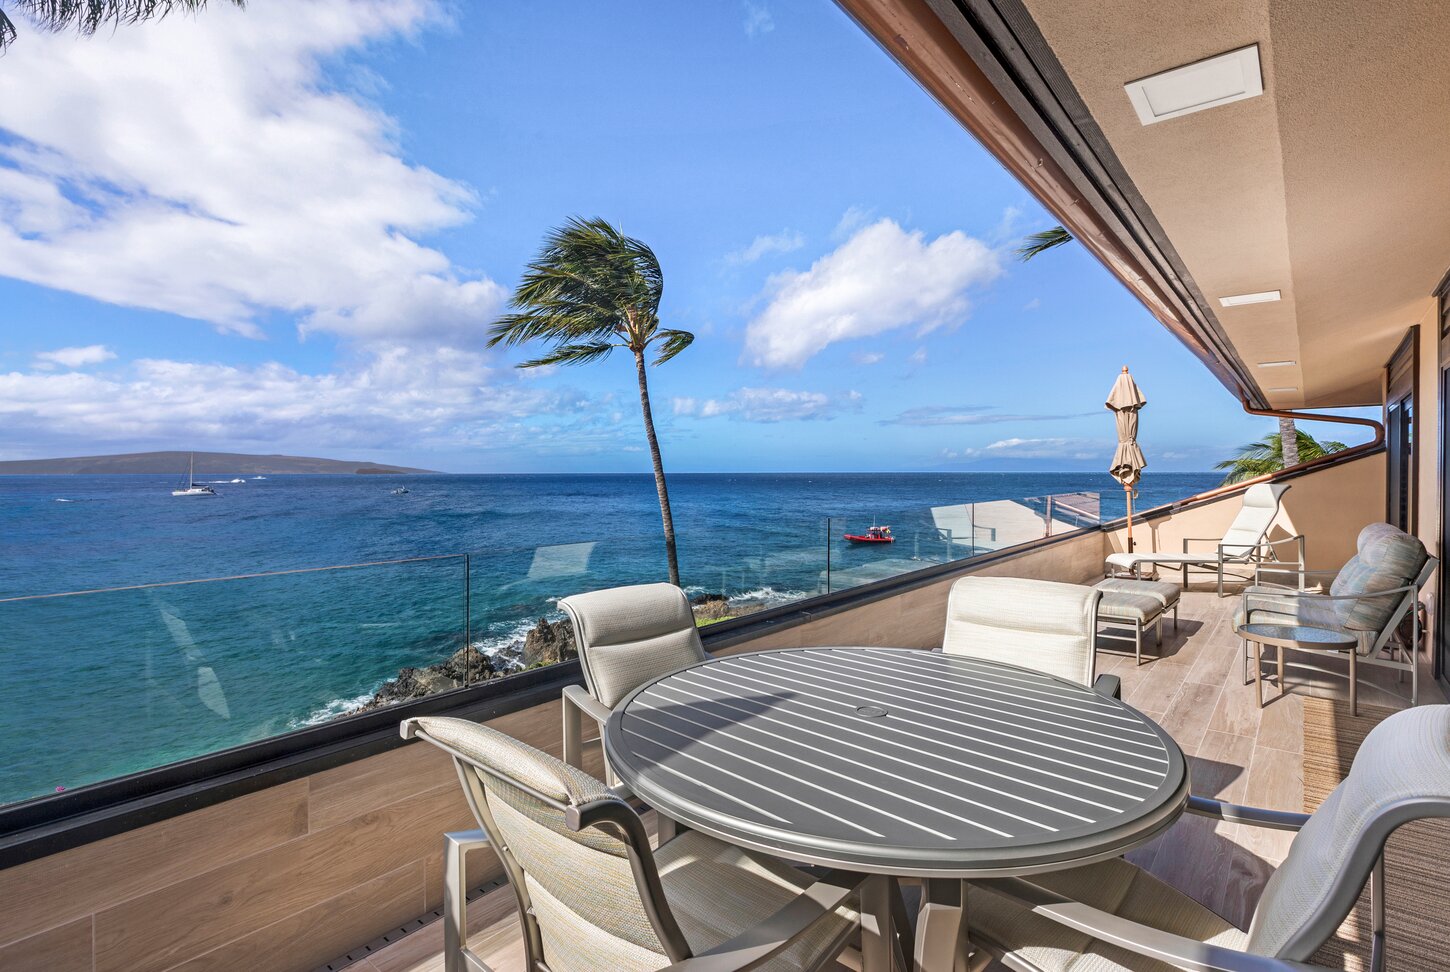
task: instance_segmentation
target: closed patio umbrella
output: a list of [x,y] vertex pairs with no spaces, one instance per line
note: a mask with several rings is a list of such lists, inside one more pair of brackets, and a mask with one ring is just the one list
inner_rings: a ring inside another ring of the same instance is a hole
[[1106,402],[1106,407],[1115,413],[1118,441],[1109,472],[1124,488],[1127,507],[1127,540],[1128,552],[1133,552],[1132,519],[1135,487],[1147,462],[1137,443],[1138,412],[1147,403],[1125,365],[1116,380]]

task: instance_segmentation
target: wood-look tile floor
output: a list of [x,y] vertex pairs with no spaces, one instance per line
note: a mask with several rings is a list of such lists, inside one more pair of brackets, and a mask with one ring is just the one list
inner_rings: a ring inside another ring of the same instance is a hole
[[[1288,655],[1287,693],[1279,697],[1277,686],[1265,684],[1265,708],[1258,709],[1253,684],[1245,685],[1241,650],[1231,622],[1238,597],[1219,598],[1209,590],[1184,593],[1177,634],[1166,620],[1160,658],[1149,634],[1142,666],[1135,666],[1133,657],[1099,652],[1098,670],[1122,678],[1124,699],[1168,729],[1190,759],[1193,793],[1243,804],[1296,811],[1302,810],[1302,705],[1305,695],[1347,698],[1347,662],[1336,656]],[[1128,858],[1240,926],[1246,927],[1265,881],[1285,855],[1291,835],[1185,816],[1163,837],[1130,853]],[[477,899],[469,909],[470,944],[496,972],[526,972],[512,892],[504,888]],[[360,972],[442,972],[442,926],[437,921],[352,967]],[[1408,706],[1409,684],[1397,684],[1395,672],[1361,668],[1360,703],[1397,708]],[[1439,687],[1426,678],[1421,683],[1421,703],[1446,701]],[[1104,641],[1115,650],[1124,643]]]

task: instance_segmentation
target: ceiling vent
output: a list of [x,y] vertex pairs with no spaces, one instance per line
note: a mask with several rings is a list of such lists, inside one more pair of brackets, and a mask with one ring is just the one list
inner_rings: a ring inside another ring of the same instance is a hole
[[1146,125],[1260,95],[1263,91],[1258,44],[1249,46],[1128,83],[1125,89],[1142,123]]

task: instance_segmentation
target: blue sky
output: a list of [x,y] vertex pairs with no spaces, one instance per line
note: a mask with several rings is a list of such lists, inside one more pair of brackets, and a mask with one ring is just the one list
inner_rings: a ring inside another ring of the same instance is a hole
[[1016,239],[1053,219],[830,2],[433,4],[427,0],[251,0],[245,14],[224,7],[85,39],[25,32],[1,66],[0,131],[0,458],[182,448],[374,458],[454,471],[641,471],[647,468],[630,363],[624,357],[577,368],[523,374],[510,366],[528,354],[486,351],[483,333],[545,231],[571,215],[602,216],[653,246],[665,270],[664,324],[696,332],[696,344],[650,378],[669,470],[1098,469],[1111,456],[1112,423],[1101,403],[1120,365],[1129,364],[1149,400],[1141,435],[1152,469],[1199,470],[1271,426],[1243,415],[1227,392],[1084,251],[1069,245],[1024,266],[1009,252]]

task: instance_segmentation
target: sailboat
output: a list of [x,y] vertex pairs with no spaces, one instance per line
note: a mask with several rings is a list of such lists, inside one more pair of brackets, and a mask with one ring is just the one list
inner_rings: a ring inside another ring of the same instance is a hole
[[190,456],[187,483],[185,488],[173,490],[172,495],[176,497],[201,496],[217,496],[216,491],[211,486],[194,482],[194,452]]

